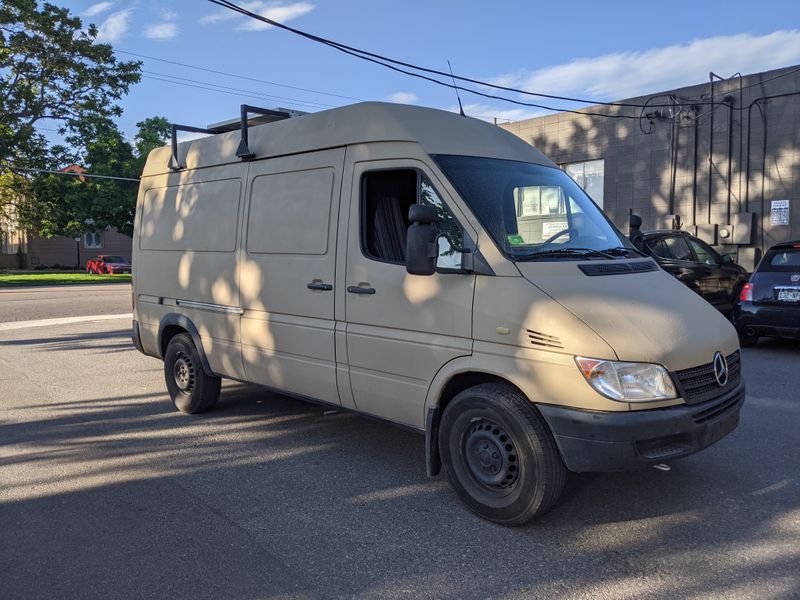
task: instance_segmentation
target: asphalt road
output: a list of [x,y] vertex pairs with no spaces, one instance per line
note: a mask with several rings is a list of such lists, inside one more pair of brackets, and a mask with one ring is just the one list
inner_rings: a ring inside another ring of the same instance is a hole
[[130,313],[132,308],[131,303],[131,285],[127,283],[17,288],[0,288],[0,323],[6,322],[85,315]]
[[[0,331],[0,599],[59,598],[387,598],[785,598],[800,598],[800,397],[798,390],[800,347],[771,341],[742,353],[748,393],[740,427],[716,446],[672,465],[672,470],[572,477],[565,498],[544,518],[523,528],[509,529],[484,522],[463,508],[443,478],[425,478],[422,436],[345,413],[326,414],[325,409],[242,384],[225,384],[218,410],[199,417],[175,413],[165,394],[160,361],[137,354],[128,340],[128,320],[122,319]],[[23,321],[47,313],[33,294]]]

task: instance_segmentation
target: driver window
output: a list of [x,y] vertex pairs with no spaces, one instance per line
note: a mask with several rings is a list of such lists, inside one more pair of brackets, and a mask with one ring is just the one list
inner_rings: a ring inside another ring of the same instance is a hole
[[691,251],[685,239],[681,236],[666,237],[664,241],[674,259],[685,261],[692,261],[694,260],[692,256]]
[[708,265],[719,265],[720,259],[716,252],[704,243],[690,238],[688,241],[695,253],[699,262]]
[[408,215],[410,206],[415,203],[432,205],[436,210],[442,237],[439,242],[440,252],[439,266],[443,268],[460,268],[463,236],[462,229],[427,177],[416,169],[390,169],[365,173],[362,182],[362,193],[361,216],[362,220],[361,243],[363,252],[367,257],[383,262],[402,264],[406,258],[406,234],[409,226]]
[[461,269],[462,253],[463,231],[452,213],[446,206],[426,175],[421,173],[419,203],[433,206],[436,210],[439,221],[440,237],[438,241],[439,251],[437,262],[437,268]]

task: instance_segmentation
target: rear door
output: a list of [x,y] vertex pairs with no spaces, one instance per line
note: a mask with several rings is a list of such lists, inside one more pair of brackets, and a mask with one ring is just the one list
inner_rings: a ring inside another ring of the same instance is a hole
[[440,229],[455,237],[463,234],[465,219],[453,211],[453,202],[443,192],[443,186],[421,161],[410,160],[367,160],[353,164],[350,219],[347,247],[345,310],[347,325],[346,342],[353,399],[359,410],[400,423],[420,428],[424,427],[424,403],[428,388],[436,372],[449,360],[472,352],[472,309],[475,275],[470,273],[436,273],[430,276],[413,276],[406,272],[404,261],[409,206],[416,202],[434,204],[441,217]]
[[337,231],[343,162],[345,152],[343,148],[250,163],[246,215],[240,265],[240,282],[243,314],[241,320],[242,357],[247,380],[339,405],[336,372],[334,294]]

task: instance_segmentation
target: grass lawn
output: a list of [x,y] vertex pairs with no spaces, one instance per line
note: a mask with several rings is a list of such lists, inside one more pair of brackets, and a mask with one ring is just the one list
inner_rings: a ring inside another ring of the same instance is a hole
[[9,287],[38,286],[64,285],[110,283],[131,283],[131,274],[105,275],[93,275],[82,272],[59,271],[60,272],[23,273],[0,272],[0,288]]

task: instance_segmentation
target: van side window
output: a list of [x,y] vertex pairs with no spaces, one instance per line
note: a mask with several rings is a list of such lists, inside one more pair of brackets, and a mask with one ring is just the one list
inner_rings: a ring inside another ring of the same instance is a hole
[[380,261],[403,264],[406,256],[406,234],[409,226],[408,213],[411,205],[417,203],[432,205],[436,208],[441,231],[451,243],[452,248],[446,251],[451,253],[461,248],[463,236],[462,231],[454,216],[445,205],[427,177],[414,169],[397,169],[370,172],[365,174],[362,181],[362,248],[366,256]]

